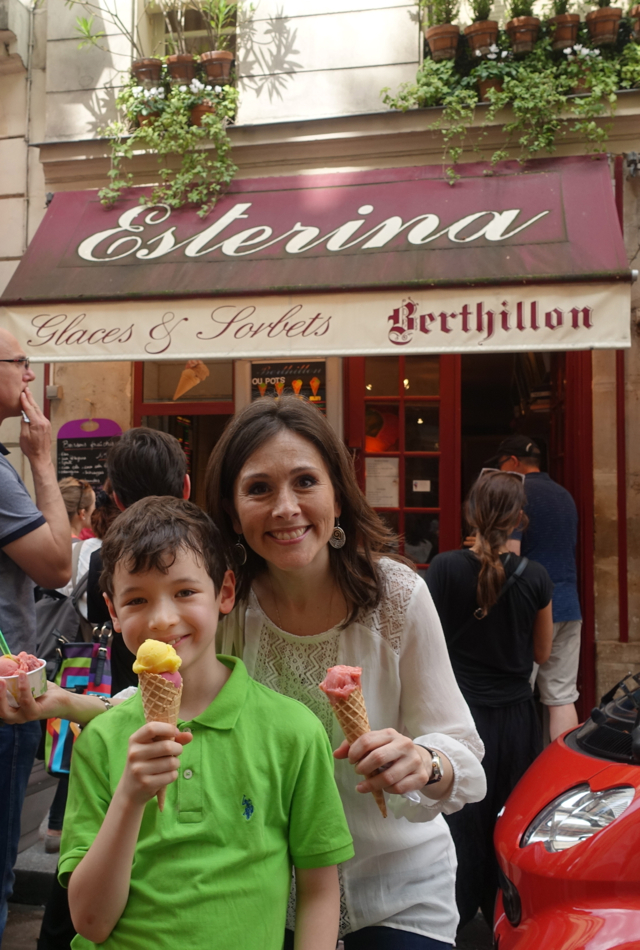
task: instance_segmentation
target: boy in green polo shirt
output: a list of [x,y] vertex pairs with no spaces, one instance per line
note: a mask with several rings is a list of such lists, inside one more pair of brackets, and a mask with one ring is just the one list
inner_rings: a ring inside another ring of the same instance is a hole
[[[234,575],[225,568],[219,533],[207,515],[191,503],[177,499],[149,497],[132,505],[116,520],[103,544],[103,583],[112,621],[133,654],[148,637],[172,644],[181,658],[183,690],[178,728],[145,720],[139,693],[89,724],[75,745],[59,867],[60,880],[68,889],[72,918],[78,933],[71,946],[76,950],[99,946],[110,950],[278,950],[282,948],[292,863],[296,867],[297,891],[296,947],[306,950],[335,950],[340,903],[336,864],[353,857],[352,843],[333,776],[333,760],[327,738],[318,720],[305,707],[252,681],[240,659],[215,656],[215,635],[219,612],[228,613],[234,604]],[[166,803],[161,814],[155,796],[166,787]]]

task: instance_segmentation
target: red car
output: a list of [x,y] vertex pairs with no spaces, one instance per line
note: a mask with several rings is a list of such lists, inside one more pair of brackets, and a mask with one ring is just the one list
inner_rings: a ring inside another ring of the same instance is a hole
[[621,682],[609,692],[584,724],[552,743],[528,770],[507,801],[495,828],[495,842],[502,881],[496,906],[494,933],[497,950],[640,950],[640,673]]

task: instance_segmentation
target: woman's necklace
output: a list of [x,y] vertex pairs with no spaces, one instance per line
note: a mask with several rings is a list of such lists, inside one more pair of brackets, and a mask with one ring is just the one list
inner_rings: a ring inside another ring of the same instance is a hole
[[[277,601],[270,574],[267,571],[267,577],[270,589],[278,627],[283,630],[285,629],[283,625]],[[335,584],[332,584],[331,595],[329,599],[329,603],[327,619],[325,626],[325,629],[329,629],[329,625],[331,617],[332,606],[335,589]]]

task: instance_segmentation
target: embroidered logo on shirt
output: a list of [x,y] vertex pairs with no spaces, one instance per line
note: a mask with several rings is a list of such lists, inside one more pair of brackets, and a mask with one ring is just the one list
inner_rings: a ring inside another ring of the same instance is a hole
[[242,813],[245,819],[248,821],[251,819],[254,812],[254,808],[252,800],[243,795],[242,802]]

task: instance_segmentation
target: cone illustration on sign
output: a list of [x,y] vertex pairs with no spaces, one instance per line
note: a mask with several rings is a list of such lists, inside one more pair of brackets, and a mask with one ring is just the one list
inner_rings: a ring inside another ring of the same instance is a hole
[[284,381],[276,381],[274,385],[276,390],[277,396],[281,396],[284,390],[285,386],[285,385]]
[[[328,669],[326,678],[319,686],[327,696],[347,741],[351,744],[359,737],[371,731],[363,695],[360,683],[362,668],[340,665]],[[387,818],[387,811],[383,790],[371,792],[383,817]]]
[[[162,722],[177,726],[182,693],[182,679],[178,669],[181,664],[181,660],[172,645],[148,638],[139,647],[132,671],[138,674],[144,713],[146,722]],[[166,786],[157,792],[158,809],[163,812],[166,795]]]
[[303,384],[303,379],[294,379],[291,384],[293,391],[296,396],[299,395]]
[[268,384],[264,382],[260,382],[257,384],[260,396],[261,397],[265,397],[267,386]]
[[191,359],[187,361],[186,366],[182,373],[172,399],[175,401],[200,382],[207,378],[210,374],[209,370],[201,360],[195,359]]

